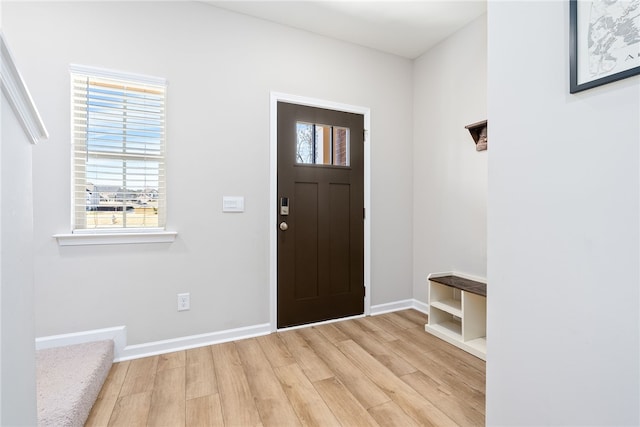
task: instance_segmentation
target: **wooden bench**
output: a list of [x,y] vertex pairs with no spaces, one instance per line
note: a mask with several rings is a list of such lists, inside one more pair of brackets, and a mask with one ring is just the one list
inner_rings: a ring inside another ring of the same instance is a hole
[[429,312],[428,323],[424,326],[426,331],[486,361],[486,303],[487,287],[486,283],[457,275],[451,274],[434,274],[429,276]]

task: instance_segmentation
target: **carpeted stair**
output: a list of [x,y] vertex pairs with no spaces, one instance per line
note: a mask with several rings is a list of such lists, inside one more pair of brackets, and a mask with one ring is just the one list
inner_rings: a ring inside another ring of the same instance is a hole
[[107,340],[39,350],[36,352],[38,427],[56,427],[83,426],[97,397],[113,363],[114,355],[114,344],[112,340]]

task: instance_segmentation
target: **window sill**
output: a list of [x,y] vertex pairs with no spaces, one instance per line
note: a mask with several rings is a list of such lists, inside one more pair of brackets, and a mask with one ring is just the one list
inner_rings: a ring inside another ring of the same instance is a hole
[[57,239],[59,246],[73,246],[96,245],[131,244],[156,243],[170,243],[174,242],[178,232],[170,231],[158,231],[156,232],[108,233],[78,234],[57,234],[52,237]]

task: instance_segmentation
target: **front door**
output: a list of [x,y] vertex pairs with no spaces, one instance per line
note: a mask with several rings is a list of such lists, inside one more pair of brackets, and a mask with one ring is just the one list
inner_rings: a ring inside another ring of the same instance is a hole
[[277,118],[278,161],[278,246],[277,323],[279,328],[362,314],[364,309],[364,119],[362,115],[278,102]]

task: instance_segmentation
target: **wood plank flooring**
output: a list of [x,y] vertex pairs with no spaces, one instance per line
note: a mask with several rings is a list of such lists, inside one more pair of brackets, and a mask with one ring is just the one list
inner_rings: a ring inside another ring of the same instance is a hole
[[276,333],[270,335],[118,363],[113,366],[85,426],[242,426],[483,426],[485,422],[485,362],[425,332],[426,315],[414,310],[397,312]]

